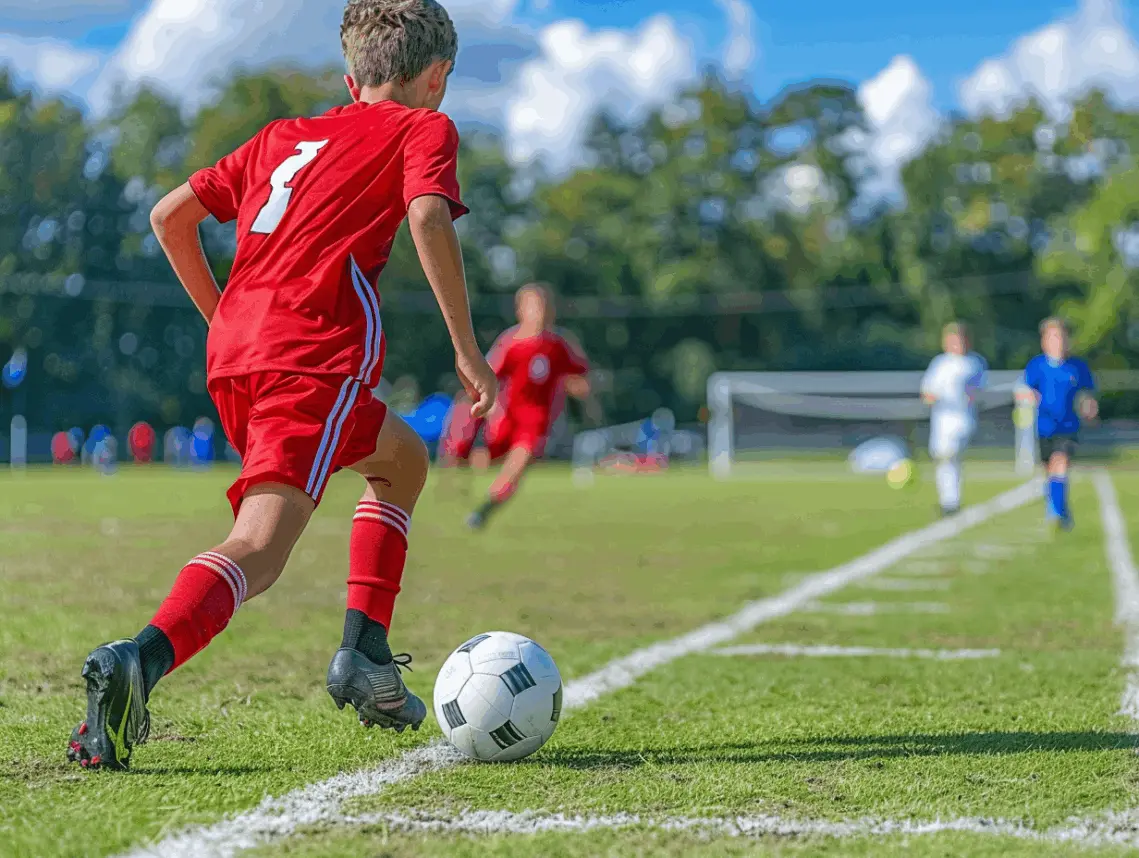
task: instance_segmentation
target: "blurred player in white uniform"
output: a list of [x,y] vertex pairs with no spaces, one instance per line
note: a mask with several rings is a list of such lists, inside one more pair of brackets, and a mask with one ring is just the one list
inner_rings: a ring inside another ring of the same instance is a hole
[[987,366],[983,358],[969,350],[967,330],[961,323],[950,323],[943,330],[943,353],[933,359],[921,382],[921,397],[931,408],[931,420],[929,450],[936,466],[936,486],[943,515],[953,515],[961,506],[962,469],[961,459],[976,428],[975,396],[984,386]]

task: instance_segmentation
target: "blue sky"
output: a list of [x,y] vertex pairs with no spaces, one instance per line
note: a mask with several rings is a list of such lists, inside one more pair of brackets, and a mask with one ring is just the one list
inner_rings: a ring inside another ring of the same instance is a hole
[[[458,120],[501,128],[512,156],[524,161],[538,156],[555,168],[571,167],[580,150],[580,132],[595,111],[602,108],[627,117],[667,101],[713,63],[766,100],[789,84],[835,77],[855,84],[871,125],[870,153],[887,172],[912,157],[929,141],[946,110],[999,113],[1029,96],[1040,98],[1059,116],[1064,104],[1094,86],[1108,89],[1118,99],[1139,105],[1139,44],[1131,28],[1139,0],[867,0],[698,0],[444,0],[459,28],[462,51],[446,109]],[[0,61],[7,59],[20,77],[45,91],[64,92],[97,113],[109,106],[113,91],[145,80],[179,98],[189,111],[210,100],[213,85],[235,67],[287,62],[318,66],[338,62],[339,0],[0,0]]]
[[[944,110],[955,105],[957,84],[985,58],[1003,52],[1015,38],[1076,10],[1076,3],[1051,0],[940,0],[925,3],[912,0],[797,0],[777,3],[751,0],[758,26],[759,57],[749,81],[758,94],[768,96],[786,85],[817,77],[834,77],[860,82],[876,74],[897,54],[911,54],[933,85],[935,103]],[[546,3],[523,2],[517,18],[537,26],[562,17],[576,17],[595,27],[631,28],[655,13],[669,13],[697,38],[699,54],[711,56],[726,34],[723,17],[711,3],[686,0],[558,0]],[[38,21],[29,12],[12,11],[29,3],[0,0],[0,32],[26,36],[55,36],[98,51],[111,51],[125,37],[133,17],[147,5],[145,0],[109,0],[110,13],[96,12],[97,2],[82,3],[79,14],[68,16],[63,0],[53,0],[60,9]],[[1139,6],[1139,0],[1122,2],[1129,24]]]

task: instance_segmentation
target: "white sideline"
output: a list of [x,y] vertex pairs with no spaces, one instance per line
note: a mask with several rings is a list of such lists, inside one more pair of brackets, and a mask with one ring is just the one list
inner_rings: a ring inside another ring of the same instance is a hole
[[[703,626],[677,638],[639,649],[565,685],[563,711],[579,708],[604,695],[631,686],[640,677],[661,666],[688,655],[709,650],[771,620],[788,615],[804,605],[875,574],[919,550],[955,536],[991,518],[1017,508],[1039,497],[1039,484],[1031,481],[983,503],[966,509],[957,516],[905,534],[852,561],[810,577],[778,595],[749,603],[733,616]],[[460,753],[439,739],[367,770],[337,775],[327,780],[296,789],[278,798],[266,797],[258,806],[210,825],[188,829],[127,853],[125,858],[228,858],[243,850],[285,838],[301,827],[345,821],[342,802],[381,792],[385,787],[463,762]]]
[[1111,813],[1089,818],[1073,818],[1063,825],[1039,830],[1020,822],[981,817],[966,817],[923,821],[910,819],[799,820],[772,815],[717,817],[657,817],[623,813],[608,815],[569,815],[530,811],[443,811],[435,812],[385,812],[344,818],[345,824],[368,825],[409,832],[480,835],[531,835],[548,832],[582,833],[597,830],[631,829],[694,833],[698,835],[742,838],[811,836],[834,838],[933,835],[950,832],[1009,837],[1044,843],[1072,843],[1084,846],[1139,845],[1135,816],[1130,813]]
[[926,659],[947,661],[960,660],[972,660],[1000,656],[1000,649],[937,649],[880,648],[860,646],[810,645],[788,644],[750,644],[712,649],[711,654],[724,656],[778,655],[792,657],[878,657]]
[[1125,644],[1122,664],[1128,672],[1121,703],[1121,714],[1139,721],[1139,574],[1134,561],[1124,519],[1112,481],[1107,472],[1100,470],[1093,475],[1093,481],[1098,495],[1107,557],[1112,574],[1116,604],[1115,622],[1124,628]]

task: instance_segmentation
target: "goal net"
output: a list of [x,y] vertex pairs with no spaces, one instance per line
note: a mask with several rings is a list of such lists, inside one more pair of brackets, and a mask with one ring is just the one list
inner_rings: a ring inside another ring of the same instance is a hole
[[[911,451],[922,450],[928,445],[929,409],[920,399],[921,372],[900,371],[896,372],[859,372],[715,373],[708,381],[708,454],[711,473],[718,478],[730,476],[740,462],[775,459],[841,461],[863,442],[882,437],[899,438]],[[977,397],[978,425],[970,447],[970,456],[1014,464],[1019,473],[1031,472],[1036,458],[1031,403],[1018,414],[1014,408],[1023,375],[1015,371],[990,371],[985,389]]]

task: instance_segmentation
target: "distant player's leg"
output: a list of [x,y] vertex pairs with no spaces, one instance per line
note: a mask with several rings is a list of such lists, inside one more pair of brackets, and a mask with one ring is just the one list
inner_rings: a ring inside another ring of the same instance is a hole
[[1069,504],[1068,493],[1068,473],[1074,445],[1065,439],[1055,445],[1047,461],[1048,476],[1047,483],[1047,503],[1049,519],[1064,530],[1070,530],[1074,523]]
[[960,510],[961,500],[962,470],[960,457],[963,445],[964,435],[957,426],[942,420],[932,428],[931,437],[930,452],[935,464],[935,481],[942,515],[955,515]]
[[531,445],[524,443],[518,443],[511,446],[506,454],[499,472],[488,492],[487,498],[468,518],[468,526],[474,529],[480,529],[486,526],[490,517],[515,495],[524,474],[536,457]]
[[366,478],[367,486],[354,514],[350,540],[347,608],[341,645],[328,668],[326,689],[340,708],[350,702],[365,726],[377,725],[402,732],[408,725],[417,730],[426,716],[426,705],[406,688],[399,671],[411,659],[393,656],[388,640],[396,598],[400,590],[407,552],[411,517],[426,480],[429,464],[428,451],[418,436],[399,416],[391,413],[382,418],[382,427],[373,453],[349,466]]
[[67,756],[85,767],[127,768],[134,746],[145,741],[150,724],[146,704],[159,679],[191,658],[224,630],[240,605],[269,588],[280,574],[314,507],[313,501],[298,488],[265,482],[247,491],[230,535],[224,542],[192,559],[179,573],[170,592],[151,621],[134,639],[122,639],[97,648],[87,657],[82,672],[87,684],[87,718],[73,732]]

